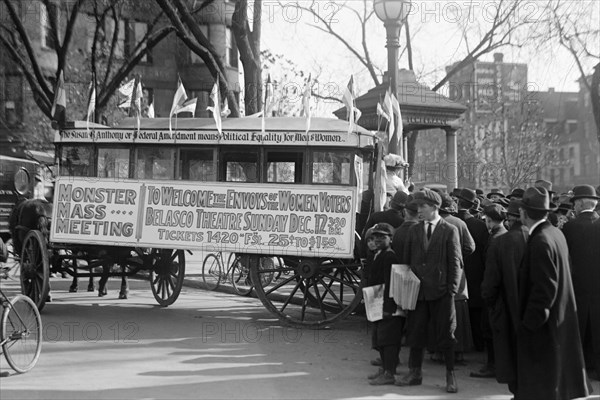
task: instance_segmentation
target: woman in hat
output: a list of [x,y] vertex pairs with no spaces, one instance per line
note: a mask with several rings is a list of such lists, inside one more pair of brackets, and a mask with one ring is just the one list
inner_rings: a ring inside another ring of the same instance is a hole
[[384,284],[383,319],[374,322],[372,342],[373,348],[379,351],[383,366],[375,373],[368,377],[370,385],[392,385],[395,381],[394,375],[398,362],[398,355],[401,343],[403,324],[403,318],[397,312],[397,306],[390,294],[390,277],[392,264],[399,264],[399,259],[391,248],[391,242],[394,230],[391,225],[384,223],[378,223],[373,228],[372,233],[377,249],[372,265],[369,284],[374,285]]
[[389,196],[393,196],[397,191],[401,191],[408,194],[409,192],[404,183],[401,177],[399,176],[404,168],[409,165],[403,160],[402,156],[394,154],[389,154],[383,157],[386,168],[386,191]]

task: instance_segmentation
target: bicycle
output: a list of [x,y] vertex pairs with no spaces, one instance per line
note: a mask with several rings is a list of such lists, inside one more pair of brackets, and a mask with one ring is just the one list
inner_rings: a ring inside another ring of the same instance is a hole
[[[228,258],[226,272],[223,274],[223,256],[222,252],[215,252],[207,255],[204,260],[203,264],[202,273],[203,280],[208,290],[215,290],[220,286],[221,282],[226,282],[230,276],[233,289],[238,295],[247,296],[252,292],[253,287],[253,283],[250,275],[249,258],[231,253]],[[261,286],[266,288],[272,281],[275,273],[261,274]],[[266,268],[267,261],[270,257],[260,257],[260,268]]]
[[[1,351],[4,355],[10,367],[18,373],[25,373],[32,369],[36,364],[39,358],[41,352],[42,338],[42,323],[40,314],[35,304],[29,297],[22,295],[15,296],[10,300],[0,288],[0,300],[3,310],[1,321],[0,341]],[[3,266],[0,270],[0,279],[8,279],[11,268]]]

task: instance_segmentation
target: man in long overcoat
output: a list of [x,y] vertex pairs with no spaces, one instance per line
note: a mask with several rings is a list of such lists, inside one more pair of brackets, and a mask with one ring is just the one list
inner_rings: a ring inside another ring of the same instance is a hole
[[481,330],[481,317],[484,307],[480,289],[483,278],[485,259],[485,249],[489,237],[489,233],[484,222],[480,219],[473,216],[469,211],[476,203],[477,195],[472,189],[462,189],[458,196],[458,212],[457,217],[463,220],[467,226],[468,230],[475,242],[475,251],[464,258],[464,271],[467,281],[469,296],[468,304],[474,344],[478,351],[483,350],[485,346]]
[[517,277],[520,265],[526,248],[528,235],[528,228],[521,223],[519,213],[519,200],[512,199],[509,204],[507,211],[507,219],[510,230],[490,244],[486,256],[486,267],[481,289],[482,297],[488,306],[490,322],[493,335],[496,380],[500,383],[506,383],[513,395],[516,391],[516,332],[519,325],[518,302],[518,290]]
[[550,199],[546,189],[533,187],[526,190],[520,205],[520,219],[529,229],[529,237],[526,250],[519,273],[519,305],[520,325],[517,331],[517,389],[514,400],[527,399],[571,399],[588,396],[587,380],[580,338],[575,299],[569,265],[569,253],[567,243],[561,231],[553,226],[546,220],[550,207]]
[[576,300],[581,339],[586,363],[589,369],[595,368],[594,379],[600,379],[600,229],[599,225],[592,223],[600,218],[594,210],[600,199],[591,185],[581,185],[574,188],[571,200],[574,204],[574,210],[577,216],[565,224],[562,230],[567,242],[571,259],[571,273]]

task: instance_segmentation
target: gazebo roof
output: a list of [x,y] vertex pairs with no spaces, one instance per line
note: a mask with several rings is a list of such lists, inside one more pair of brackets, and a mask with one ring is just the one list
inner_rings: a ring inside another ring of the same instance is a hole
[[[438,93],[434,92],[417,82],[413,71],[403,69],[399,71],[398,86],[398,100],[400,105],[403,122],[404,130],[418,130],[449,127],[457,128],[459,124],[458,120],[467,108]],[[355,100],[356,106],[362,113],[358,124],[369,130],[380,130],[379,122],[382,118],[377,115],[377,102],[382,104],[388,85],[384,83],[370,90]],[[346,109],[342,108],[333,112],[338,118],[346,119]]]

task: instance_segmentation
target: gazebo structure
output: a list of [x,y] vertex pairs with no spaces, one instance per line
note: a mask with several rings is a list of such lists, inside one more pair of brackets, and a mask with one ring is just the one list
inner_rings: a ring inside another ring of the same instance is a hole
[[[467,109],[466,107],[430,90],[417,82],[413,71],[402,69],[399,72],[398,87],[397,91],[403,123],[402,146],[404,159],[413,166],[415,155],[407,152],[409,136],[416,137],[411,135],[412,132],[437,128],[443,129],[446,134],[446,168],[442,171],[441,178],[447,186],[449,192],[458,185],[457,164],[457,145],[456,132],[461,126],[460,117]],[[357,123],[368,130],[378,131],[385,128],[385,124],[381,122],[381,117],[377,115],[377,104],[382,103],[389,83],[385,82],[356,99],[356,106],[361,112],[361,116]],[[337,117],[342,119],[346,118],[346,109],[342,108],[333,112]]]

